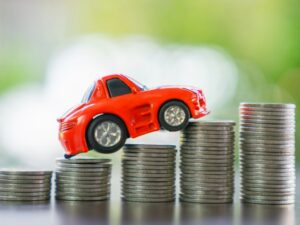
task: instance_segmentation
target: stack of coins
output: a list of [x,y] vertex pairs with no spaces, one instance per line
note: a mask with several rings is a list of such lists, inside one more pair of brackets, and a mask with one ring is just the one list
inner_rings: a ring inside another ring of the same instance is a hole
[[51,185],[52,171],[22,171],[0,170],[0,200],[3,201],[46,201],[50,199]]
[[109,159],[102,159],[80,158],[75,159],[56,159],[57,166],[56,171],[56,199],[61,200],[86,201],[96,201],[105,200],[109,198],[110,192],[110,186],[111,164]]
[[291,104],[260,104],[242,103],[240,106],[240,118],[241,122],[240,133],[240,147],[241,153],[240,157],[241,165],[241,195],[242,201],[249,203],[268,204],[290,204],[294,203],[295,187],[295,121],[295,105]]
[[124,148],[124,153],[122,161],[122,198],[127,201],[144,202],[169,202],[175,200],[175,169],[176,151],[175,146],[169,145],[126,145]]
[[185,202],[200,203],[230,203],[233,201],[234,185],[234,129],[235,123],[231,121],[204,121],[202,122],[192,122],[182,131],[181,140],[181,150],[180,148],[181,163],[180,167],[181,171],[181,179],[180,177],[181,189],[180,200]]

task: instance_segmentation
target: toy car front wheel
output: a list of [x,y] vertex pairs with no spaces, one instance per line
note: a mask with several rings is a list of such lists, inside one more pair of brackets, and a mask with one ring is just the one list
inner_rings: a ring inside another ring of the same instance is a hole
[[87,130],[87,141],[89,145],[90,149],[93,149],[101,153],[112,153],[118,151],[124,144],[127,138],[127,130],[122,120],[114,116],[110,115],[101,115],[93,120],[90,124]]
[[168,102],[162,106],[159,112],[159,120],[161,127],[169,131],[178,131],[184,129],[187,125],[190,117],[190,113],[189,110],[185,104],[179,101],[171,101],[169,102]]

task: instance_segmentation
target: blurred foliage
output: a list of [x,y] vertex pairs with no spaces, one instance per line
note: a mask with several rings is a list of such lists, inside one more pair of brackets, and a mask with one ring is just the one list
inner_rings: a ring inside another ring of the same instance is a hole
[[[74,1],[67,0],[44,3],[46,2],[30,1],[41,18],[44,14],[51,13],[50,18],[56,18],[60,14],[65,24],[60,36],[48,36],[55,27],[51,27],[48,20],[31,21],[34,25],[38,21],[40,26],[34,27],[34,33],[38,38],[25,38],[21,35],[26,31],[26,27],[18,30],[7,20],[0,20],[0,25],[4,23],[10,29],[0,29],[0,34],[3,39],[0,49],[0,93],[17,83],[42,77],[45,62],[40,59],[47,60],[53,49],[44,47],[49,44],[49,39],[54,40],[49,45],[57,46],[78,35],[93,33],[105,33],[115,36],[122,36],[130,34],[142,34],[153,37],[164,43],[178,43],[219,47],[235,59],[240,71],[240,80],[238,92],[232,103],[228,108],[228,113],[237,113],[237,106],[240,101],[283,102],[293,102],[300,106],[300,41],[300,1],[294,0],[246,0],[242,1],[236,0],[209,1],[195,0],[134,0],[86,1],[78,0]],[[300,135],[298,131],[296,139],[300,140]],[[6,35],[9,30],[13,30],[12,34]],[[13,7],[19,7],[17,2]],[[0,4],[5,2],[0,0]]]

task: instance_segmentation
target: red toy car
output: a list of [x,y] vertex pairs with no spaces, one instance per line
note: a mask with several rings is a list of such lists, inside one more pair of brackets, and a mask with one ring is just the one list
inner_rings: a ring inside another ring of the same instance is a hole
[[68,158],[79,153],[86,152],[91,149],[95,150],[102,153],[112,153],[120,149],[124,144],[127,138],[134,138],[163,128],[170,131],[177,131],[186,127],[190,118],[199,118],[207,115],[205,98],[201,90],[185,87],[176,87],[168,86],[151,89],[126,76],[117,74],[105,76],[93,83],[88,89],[82,100],[81,104],[67,112],[63,117],[58,119],[60,124],[59,133],[59,138],[66,152],[65,157]]

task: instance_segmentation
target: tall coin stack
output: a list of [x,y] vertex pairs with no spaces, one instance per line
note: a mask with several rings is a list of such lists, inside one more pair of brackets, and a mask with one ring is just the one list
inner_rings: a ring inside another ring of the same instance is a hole
[[181,143],[181,148],[180,152],[181,158],[181,163],[180,167],[181,171],[181,176],[180,180],[181,188],[180,200],[185,202],[202,203],[229,203],[233,202],[234,184],[234,129],[235,123],[231,121],[204,121],[202,122],[190,122],[186,129],[182,130]]
[[122,161],[122,196],[125,201],[146,202],[167,202],[174,201],[175,197],[175,169],[176,151],[175,146],[169,145],[125,145],[124,149],[124,153]]
[[52,171],[22,171],[0,170],[0,200],[3,201],[45,201],[50,200]]
[[294,204],[295,186],[295,105],[291,104],[262,104],[242,103],[240,106],[240,119],[241,123],[240,132],[240,142],[241,180],[241,197],[243,202],[262,204]]
[[56,162],[57,166],[56,171],[56,199],[61,200],[88,201],[97,201],[109,199],[110,191],[111,161],[108,159],[106,159],[76,158],[78,159],[57,159]]

